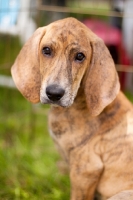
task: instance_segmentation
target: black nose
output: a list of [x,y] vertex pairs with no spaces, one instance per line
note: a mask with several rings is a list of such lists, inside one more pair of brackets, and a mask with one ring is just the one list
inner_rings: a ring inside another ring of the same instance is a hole
[[59,86],[57,85],[51,85],[46,88],[46,93],[49,99],[53,101],[57,101],[61,99],[63,96],[65,92],[66,91]]

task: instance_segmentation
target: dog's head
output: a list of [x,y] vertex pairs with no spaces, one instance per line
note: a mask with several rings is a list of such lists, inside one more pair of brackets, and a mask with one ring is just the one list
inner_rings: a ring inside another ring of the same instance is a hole
[[101,39],[91,32],[87,27],[77,20],[73,18],[67,18],[55,22],[45,27],[37,29],[31,38],[29,39],[20,52],[11,70],[16,85],[22,94],[31,102],[36,103],[40,101],[43,103],[50,103],[65,107],[71,106],[76,96],[82,80],[84,76],[84,90],[88,107],[91,114],[93,115],[97,115],[109,104],[114,100],[119,90],[119,83],[114,64],[109,52]]

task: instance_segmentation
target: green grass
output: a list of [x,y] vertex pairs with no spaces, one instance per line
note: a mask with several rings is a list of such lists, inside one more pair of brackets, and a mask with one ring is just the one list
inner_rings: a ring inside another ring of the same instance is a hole
[[0,103],[1,107],[0,112],[0,200],[12,200],[27,199],[36,200],[40,199],[55,200],[65,200],[69,199],[69,192],[70,188],[69,179],[67,175],[62,175],[57,166],[57,163],[59,159],[58,153],[56,151],[53,142],[48,133],[47,126],[47,119],[48,107],[42,106],[32,107],[18,92],[13,90],[0,88]]
[[[68,200],[70,195],[69,196],[70,187],[68,175],[63,175],[57,167],[57,163],[60,158],[56,150],[55,149],[54,144],[48,133],[47,123],[47,119],[48,107],[39,105],[33,107],[30,103],[25,100],[17,90],[13,90],[5,88],[0,88],[0,200],[60,200]],[[18,37],[12,37],[8,35],[0,35],[0,74],[10,75],[10,67],[19,51],[21,47],[19,42]]]

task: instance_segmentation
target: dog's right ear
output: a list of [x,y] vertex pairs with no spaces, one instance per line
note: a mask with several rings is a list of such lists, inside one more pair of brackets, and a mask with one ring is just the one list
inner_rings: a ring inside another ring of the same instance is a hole
[[120,85],[118,75],[115,68],[115,65],[111,56],[107,48],[102,40],[95,35],[93,33],[89,32],[90,33],[89,35],[92,52],[92,56],[89,68],[87,74],[86,72],[85,90],[86,100],[89,111],[92,116],[96,116],[100,114],[106,106],[110,104],[116,97],[119,92],[120,88]]
[[36,103],[40,101],[40,89],[41,85],[40,80],[41,82],[40,71],[39,57],[38,55],[39,45],[42,38],[45,35],[46,29],[45,27],[41,27],[43,28],[38,28],[31,37],[25,44],[17,57],[15,62],[11,69],[12,76],[17,87],[24,97],[33,103]]

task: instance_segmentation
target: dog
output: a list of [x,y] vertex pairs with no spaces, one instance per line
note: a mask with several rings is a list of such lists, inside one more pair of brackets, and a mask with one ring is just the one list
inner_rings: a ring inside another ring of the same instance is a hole
[[71,200],[93,200],[96,192],[99,194],[99,199],[118,200],[133,200],[133,107],[130,102],[120,90],[119,79],[111,56],[103,41],[83,24],[74,18],[68,18],[51,23],[47,26],[39,28],[35,31],[33,35],[22,48],[11,70],[14,81],[17,87],[26,99],[33,103],[51,104],[49,116],[49,126],[50,134],[57,145],[59,150],[69,167],[71,186]]

